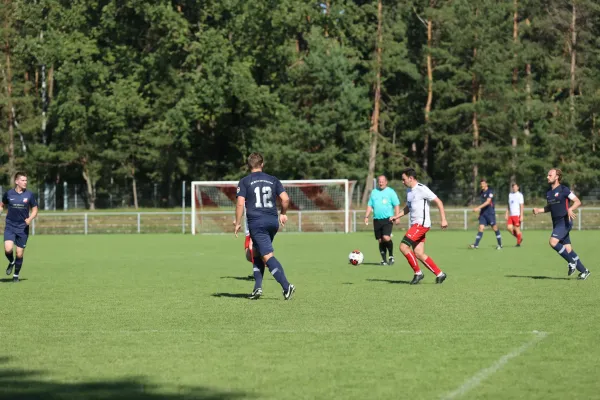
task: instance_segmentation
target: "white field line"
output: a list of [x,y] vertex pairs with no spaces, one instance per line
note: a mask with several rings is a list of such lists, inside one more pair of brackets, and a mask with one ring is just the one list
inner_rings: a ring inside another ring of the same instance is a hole
[[[273,333],[290,334],[354,334],[357,330],[329,329],[258,329],[250,331],[246,330],[222,329],[155,329],[114,329],[110,330],[102,329],[50,329],[46,330],[40,327],[39,333],[43,335],[50,335],[55,334],[59,335],[80,334],[99,334],[103,335],[110,334],[200,334],[204,333],[255,334]],[[528,331],[491,331],[447,330],[405,330],[383,329],[374,329],[372,330],[361,330],[361,333],[374,334],[394,334],[401,335],[432,334],[452,336],[479,336],[494,337],[514,335],[530,335],[533,333],[538,336],[542,335],[544,336],[549,334],[548,332]],[[0,329],[0,335],[5,334],[15,333],[15,330],[6,331]]]
[[468,379],[458,388],[442,397],[443,400],[449,400],[459,398],[478,386],[485,380],[500,370],[512,359],[520,356],[531,347],[548,336],[548,332],[533,331],[534,337],[526,343],[501,357],[492,365],[479,371],[474,375]]

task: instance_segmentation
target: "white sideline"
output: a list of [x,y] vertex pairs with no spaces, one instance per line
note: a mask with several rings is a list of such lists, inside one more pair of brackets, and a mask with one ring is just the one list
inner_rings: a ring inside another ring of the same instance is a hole
[[485,380],[503,368],[510,360],[519,356],[531,347],[548,336],[548,332],[533,331],[534,338],[509,353],[504,355],[489,367],[482,369],[468,379],[459,387],[455,390],[442,397],[443,400],[448,400],[460,397],[481,384]]

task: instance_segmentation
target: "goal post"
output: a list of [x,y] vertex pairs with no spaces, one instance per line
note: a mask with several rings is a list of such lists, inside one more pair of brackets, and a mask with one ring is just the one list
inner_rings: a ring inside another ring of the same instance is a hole
[[[351,224],[350,211],[352,196],[356,183],[347,179],[324,179],[322,180],[282,180],[281,182],[290,199],[290,205],[288,209],[288,222],[283,230],[289,232],[349,232]],[[191,185],[191,231],[193,235],[200,233],[230,233],[233,229],[238,181],[193,181]],[[280,206],[278,201],[278,211]]]

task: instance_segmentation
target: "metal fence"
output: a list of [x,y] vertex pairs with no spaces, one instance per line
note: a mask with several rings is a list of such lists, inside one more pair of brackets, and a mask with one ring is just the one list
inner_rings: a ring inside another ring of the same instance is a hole
[[[90,203],[86,185],[65,182],[57,183],[51,182],[49,183],[30,183],[27,189],[34,193],[41,211],[55,211],[82,210],[89,209]],[[182,190],[169,191],[169,199],[164,194],[164,187],[157,183],[147,183],[137,185],[137,191],[138,208],[167,208],[181,204],[183,199],[189,203],[189,190],[184,180],[181,184]],[[134,208],[134,197],[131,185],[117,184],[92,189],[95,195],[95,209],[121,209]],[[0,198],[5,191],[13,188],[0,186]],[[179,186],[179,182],[175,186]]]
[[[58,234],[119,234],[168,233],[190,233],[191,212],[93,212],[81,213],[59,212],[41,212],[33,222],[29,233],[33,235]],[[344,210],[325,213],[317,211],[288,212],[288,223],[281,231],[286,232],[343,232]],[[475,230],[478,225],[478,215],[467,209],[448,209],[446,214],[450,230]],[[199,212],[196,218],[206,218],[215,229],[207,229],[198,233],[229,233],[232,228],[231,223],[234,217],[234,212]],[[591,230],[600,229],[600,208],[581,208],[576,211],[578,217],[574,222],[574,230]],[[549,214],[533,216],[530,209],[526,209],[525,219],[522,226],[523,230],[551,230],[552,224]],[[363,218],[364,210],[350,210],[350,232],[372,232],[372,224],[365,226]],[[433,222],[432,230],[440,230],[439,212],[432,209],[431,214]],[[505,224],[503,212],[496,215],[499,226],[503,229]],[[404,217],[399,227],[404,228],[408,226],[408,218]],[[0,222],[0,227],[4,226],[4,217]]]

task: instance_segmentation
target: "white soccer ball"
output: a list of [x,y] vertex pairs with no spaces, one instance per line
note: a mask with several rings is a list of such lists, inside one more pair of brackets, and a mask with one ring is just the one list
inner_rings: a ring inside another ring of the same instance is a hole
[[358,250],[353,250],[349,255],[349,263],[356,266],[362,264],[364,260],[364,256],[363,253]]

